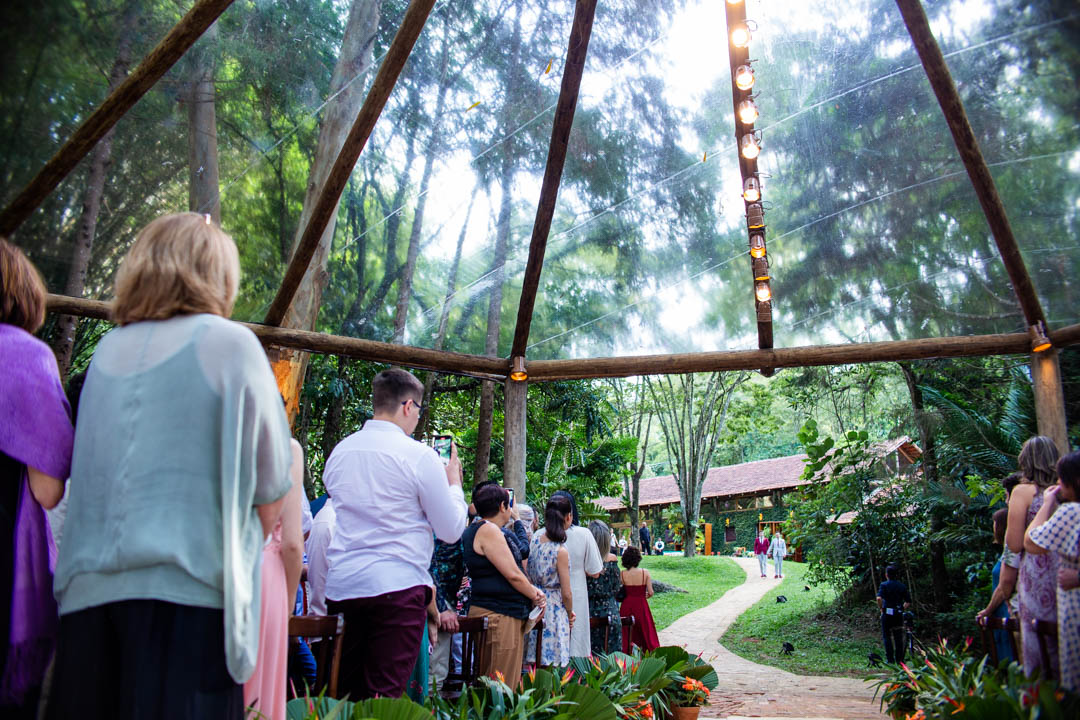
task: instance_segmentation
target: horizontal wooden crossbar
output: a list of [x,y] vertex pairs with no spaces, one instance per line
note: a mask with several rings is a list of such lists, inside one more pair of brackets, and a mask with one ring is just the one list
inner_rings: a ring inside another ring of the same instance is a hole
[[[965,336],[869,343],[755,350],[564,360],[532,361],[527,364],[529,380],[534,382],[659,374],[679,374],[695,372],[754,370],[763,367],[801,367],[955,357],[976,357],[1030,353],[1030,338],[1025,332],[991,335]],[[429,349],[244,322],[264,344],[461,375],[497,380],[506,379],[510,360]],[[109,306],[106,302],[49,294],[47,303],[49,312],[109,320]],[[1048,333],[1057,348],[1080,344],[1080,324],[1074,324]]]

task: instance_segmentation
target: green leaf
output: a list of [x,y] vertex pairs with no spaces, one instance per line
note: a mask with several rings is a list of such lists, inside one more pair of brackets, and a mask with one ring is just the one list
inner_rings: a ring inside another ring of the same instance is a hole
[[374,698],[357,703],[353,709],[353,720],[358,720],[362,718],[376,720],[431,720],[431,712],[422,706],[406,698]]
[[564,689],[564,695],[558,706],[560,712],[555,718],[569,720],[616,720],[617,716],[614,704],[601,692],[583,685],[569,684]]

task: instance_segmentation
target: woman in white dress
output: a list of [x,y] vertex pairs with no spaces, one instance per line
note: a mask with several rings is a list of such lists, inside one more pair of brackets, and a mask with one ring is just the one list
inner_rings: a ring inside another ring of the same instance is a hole
[[592,535],[586,528],[579,526],[580,518],[575,500],[571,494],[565,491],[558,491],[551,497],[564,496],[570,501],[574,520],[574,524],[568,527],[566,545],[570,559],[570,574],[573,605],[572,609],[578,619],[571,629],[570,652],[571,657],[588,657],[592,654],[590,637],[588,596],[586,576],[597,577],[603,570],[603,561]]

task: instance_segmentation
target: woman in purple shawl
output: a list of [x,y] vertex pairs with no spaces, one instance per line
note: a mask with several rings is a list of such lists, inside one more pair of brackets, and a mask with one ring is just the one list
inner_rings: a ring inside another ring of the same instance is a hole
[[57,628],[57,607],[51,590],[55,555],[44,509],[54,507],[62,498],[71,463],[73,430],[53,351],[33,335],[43,324],[45,312],[45,287],[37,270],[17,248],[0,237],[0,638],[3,642],[0,657],[0,717],[34,717],[44,673],[53,652]]

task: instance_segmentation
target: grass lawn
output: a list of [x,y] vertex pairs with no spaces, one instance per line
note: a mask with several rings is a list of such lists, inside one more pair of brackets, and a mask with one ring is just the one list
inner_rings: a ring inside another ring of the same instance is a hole
[[729,558],[700,556],[689,558],[678,556],[647,556],[642,559],[642,567],[646,568],[654,579],[671,584],[688,591],[687,593],[658,593],[649,600],[650,607],[657,629],[663,629],[680,617],[714,602],[728,590],[742,583],[746,577],[744,571]]
[[[867,654],[872,651],[883,654],[877,623],[876,608],[838,609],[834,604],[837,595],[831,588],[820,586],[805,592],[804,576],[806,565],[785,560],[783,567],[785,577],[776,588],[770,591],[731,626],[720,641],[726,648],[747,659],[798,674],[866,677],[875,672],[867,667]],[[791,655],[780,655],[784,641],[794,644],[795,650]],[[776,603],[777,595],[787,596],[788,603]]]

